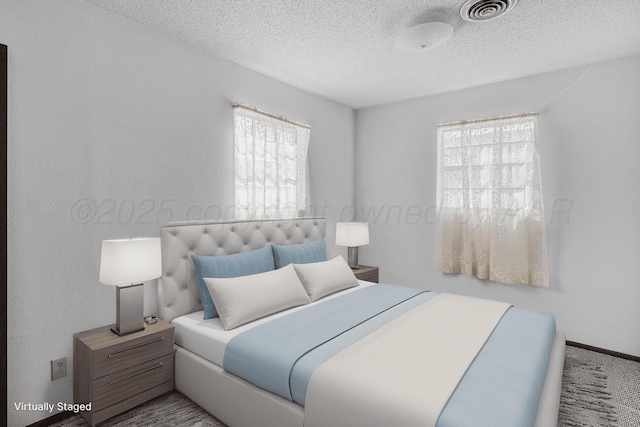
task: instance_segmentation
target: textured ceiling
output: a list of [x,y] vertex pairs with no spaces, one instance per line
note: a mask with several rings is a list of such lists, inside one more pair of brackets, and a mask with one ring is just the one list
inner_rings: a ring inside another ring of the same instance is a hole
[[[640,0],[520,0],[511,12],[488,22],[472,23],[460,19],[459,10],[464,0],[181,0],[87,0],[101,8],[199,47],[215,55],[235,62],[296,86],[355,108],[461,89],[640,53]],[[400,52],[394,45],[395,36],[406,27],[431,20],[438,16],[454,26],[454,34],[448,42],[429,51],[416,53]]]

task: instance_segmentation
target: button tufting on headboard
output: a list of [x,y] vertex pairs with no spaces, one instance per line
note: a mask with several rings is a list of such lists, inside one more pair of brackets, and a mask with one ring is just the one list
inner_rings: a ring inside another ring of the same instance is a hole
[[188,222],[169,224],[161,228],[162,260],[163,275],[159,280],[158,293],[160,317],[168,322],[174,318],[191,312],[201,310],[200,295],[196,273],[190,258],[191,254],[207,256],[227,255],[259,248],[269,244],[295,244],[325,238],[325,218],[301,218],[288,220],[263,220],[212,222]]

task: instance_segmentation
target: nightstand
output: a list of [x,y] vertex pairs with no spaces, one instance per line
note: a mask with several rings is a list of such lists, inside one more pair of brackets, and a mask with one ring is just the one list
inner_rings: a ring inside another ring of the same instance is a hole
[[145,324],[145,330],[122,336],[115,334],[110,329],[112,325],[74,334],[73,353],[73,364],[74,403],[91,403],[91,410],[80,414],[93,426],[98,423],[134,407],[174,388],[174,326],[159,319],[156,324],[149,325]]
[[362,265],[356,270],[352,270],[354,273],[357,279],[371,282],[378,283],[379,277],[379,267],[367,266]]

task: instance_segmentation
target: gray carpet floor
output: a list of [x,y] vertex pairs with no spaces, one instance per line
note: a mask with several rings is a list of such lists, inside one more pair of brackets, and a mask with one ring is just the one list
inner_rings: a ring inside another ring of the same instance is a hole
[[[640,427],[640,363],[568,346],[566,351],[558,427]],[[196,427],[227,427],[181,393],[173,391],[120,415],[101,423],[98,427],[127,427],[150,426],[171,427],[175,426]],[[90,426],[79,416],[74,416],[52,426],[59,427],[86,427]]]
[[565,358],[564,370],[558,427],[640,427],[640,363],[582,349],[574,347],[567,346]]

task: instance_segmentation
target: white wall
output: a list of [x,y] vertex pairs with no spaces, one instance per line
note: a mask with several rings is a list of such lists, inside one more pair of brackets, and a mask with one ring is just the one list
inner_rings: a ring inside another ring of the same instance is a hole
[[[638,123],[640,113],[640,56],[450,93],[363,109],[356,112],[356,203],[384,214],[375,222],[370,215],[371,244],[360,249],[360,261],[364,264],[379,265],[381,281],[440,291],[497,299],[555,315],[559,329],[566,331],[567,339],[640,356],[640,154]],[[539,111],[539,141],[551,272],[550,289],[540,289],[522,285],[505,285],[459,275],[442,275],[433,269],[435,229],[433,216],[436,198],[436,125],[444,122],[532,111]],[[571,206],[569,214],[552,214]]]
[[[100,245],[104,238],[158,236],[160,225],[170,220],[201,219],[207,206],[222,207],[233,204],[232,101],[241,101],[312,125],[310,148],[312,204],[329,207],[316,212],[328,216],[328,235],[333,234],[339,206],[354,203],[354,110],[297,89],[208,54],[78,0],[59,1],[4,1],[0,7],[0,42],[9,45],[9,157],[8,362],[8,398],[9,426],[25,425],[47,417],[48,413],[15,411],[14,402],[72,402],[72,333],[115,322],[115,289],[98,284]],[[66,378],[51,382],[49,360],[66,355],[69,371]],[[146,313],[155,311],[154,285],[146,286]],[[210,209],[207,218],[220,217],[219,210]]]
[[[97,283],[101,239],[159,234],[159,226],[167,221],[222,216],[220,209],[233,204],[231,101],[242,101],[313,125],[310,149],[313,203],[328,220],[327,240],[331,254],[347,252],[331,246],[336,219],[349,219],[353,201],[378,209],[392,207],[390,220],[371,222],[371,245],[361,248],[360,262],[380,265],[382,281],[504,300],[554,314],[570,339],[640,356],[639,326],[640,322],[640,227],[636,219],[640,207],[639,174],[640,149],[633,132],[640,113],[640,57],[631,58],[453,93],[360,110],[355,117],[351,109],[219,59],[78,0],[44,1],[8,1],[0,3],[0,42],[9,45],[9,153],[8,399],[9,425],[26,425],[50,415],[16,411],[12,402],[72,402],[72,333],[114,322],[115,290]],[[533,110],[540,111],[540,148],[548,218],[556,198],[572,200],[570,215],[558,215],[548,227],[552,284],[549,290],[482,282],[462,276],[445,277],[432,271],[434,228],[428,208],[435,203],[435,125],[441,122]],[[65,379],[50,382],[49,360],[67,355],[70,372]],[[154,285],[146,288],[146,312],[155,310]],[[427,221],[413,224],[419,211],[428,212]],[[394,221],[399,211],[409,217]]]

